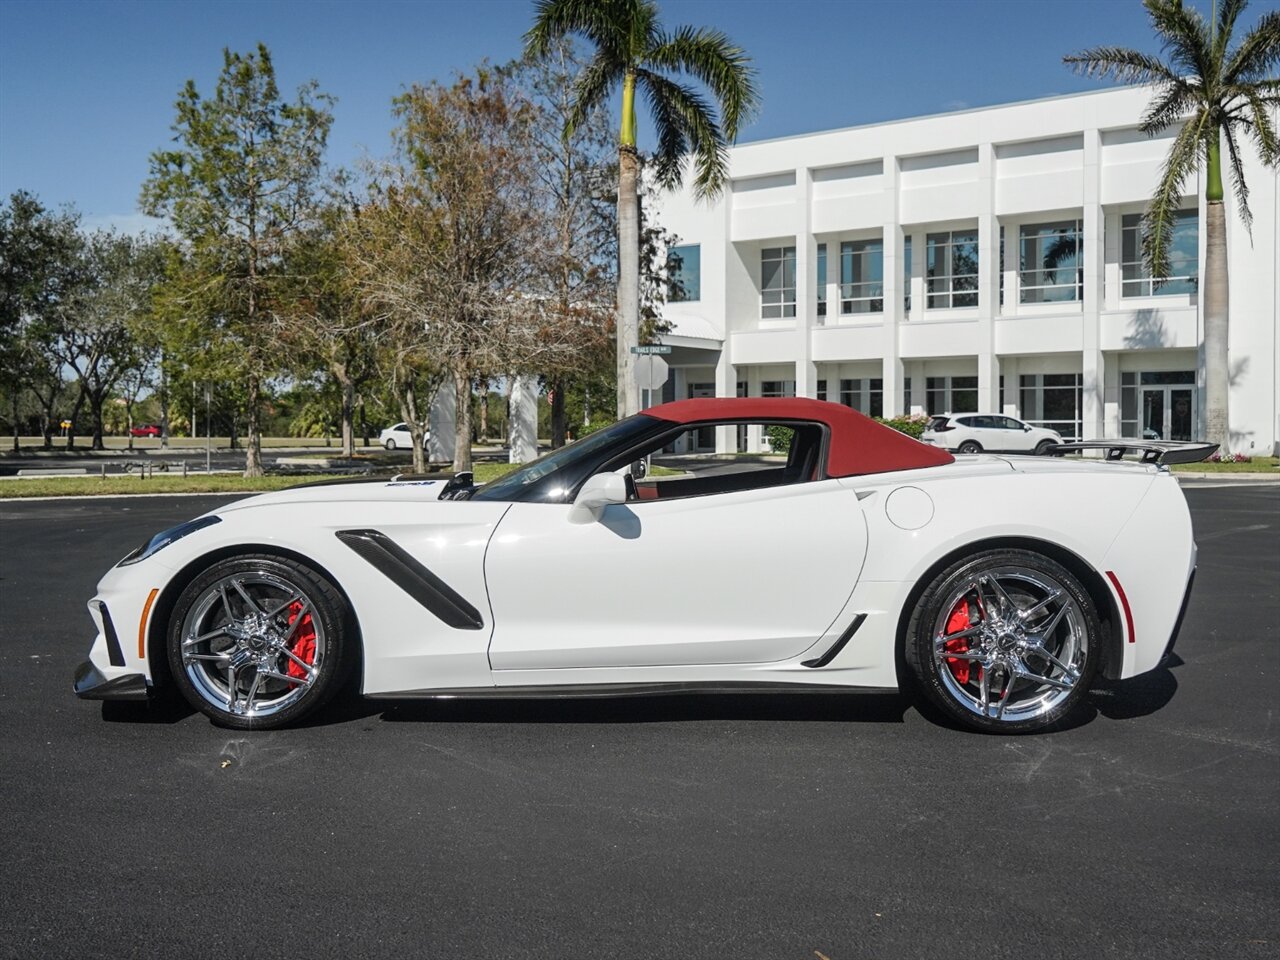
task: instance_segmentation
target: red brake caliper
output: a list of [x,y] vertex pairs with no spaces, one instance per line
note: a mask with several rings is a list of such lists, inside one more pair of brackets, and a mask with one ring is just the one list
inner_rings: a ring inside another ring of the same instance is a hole
[[[980,605],[972,604],[968,597],[962,597],[953,608],[944,627],[945,634],[956,633],[967,629],[983,617]],[[969,683],[971,661],[957,658],[947,658],[946,663],[957,682],[963,685]],[[967,636],[944,641],[944,650],[954,653],[965,653],[971,648]],[[982,668],[978,667],[978,678],[980,681]]]
[[[316,648],[316,635],[311,614],[307,612],[295,634],[291,652],[301,660],[309,665],[314,663]],[[306,674],[296,661],[289,659],[286,672],[288,676],[304,680]],[[301,601],[295,601],[289,605],[289,627],[292,628],[303,607]]]

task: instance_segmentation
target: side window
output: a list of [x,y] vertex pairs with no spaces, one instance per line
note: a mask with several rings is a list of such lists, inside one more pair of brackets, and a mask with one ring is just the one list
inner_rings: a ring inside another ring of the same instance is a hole
[[981,418],[975,417],[962,417],[956,418],[956,422],[962,426],[971,428],[981,426],[983,425],[979,422]]
[[1021,431],[1024,425],[1020,422],[1011,418],[1005,417],[1003,420],[1003,425],[1007,430]]
[[[606,470],[627,470],[633,479],[631,499],[641,501],[711,495],[807,482],[824,478],[825,428],[817,424],[733,423],[701,424],[670,432],[650,441],[605,466]],[[714,437],[716,426],[746,429],[749,436],[758,435],[762,452],[738,456],[731,460],[716,458],[713,444],[708,448],[708,434]],[[647,468],[640,466],[649,457]]]

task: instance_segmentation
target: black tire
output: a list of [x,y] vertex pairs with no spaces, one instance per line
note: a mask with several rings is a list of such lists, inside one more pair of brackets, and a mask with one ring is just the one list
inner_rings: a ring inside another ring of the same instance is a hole
[[1039,442],[1035,448],[1034,453],[1038,456],[1043,456],[1047,455],[1048,451],[1057,445],[1055,441],[1047,439]]
[[[325,577],[299,561],[265,554],[232,557],[215,563],[196,576],[178,596],[168,624],[166,650],[175,685],[189,704],[220,726],[236,729],[273,729],[293,725],[322,707],[346,684],[358,656],[358,640],[352,612],[343,594]],[[309,682],[287,678],[308,665],[296,657],[299,648],[283,642],[273,647],[271,638],[297,641],[299,634],[291,629],[298,618],[312,638]],[[252,619],[250,613],[262,613],[259,632],[236,639],[221,628],[232,623],[237,630]],[[267,616],[283,597],[298,595],[306,603],[297,608],[283,604],[273,617]],[[222,673],[225,664],[238,695],[230,699],[246,708],[237,712],[229,704],[226,692],[233,686]],[[252,612],[233,586],[238,581],[258,606]],[[273,693],[278,696],[253,713],[254,697],[260,689],[264,698]],[[219,638],[183,645],[188,637],[221,632]],[[247,661],[233,669],[233,659]],[[230,615],[223,603],[233,604]],[[283,651],[289,646],[295,657]],[[290,667],[291,659],[301,666]]]
[[[1096,674],[1102,653],[1102,627],[1092,598],[1075,576],[1055,560],[1031,550],[992,549],[961,558],[934,575],[913,609],[904,638],[904,657],[918,693],[947,720],[976,731],[1019,734],[1042,729],[1062,721],[1079,707]],[[953,637],[953,627],[946,619],[960,612],[955,598],[962,596],[970,628],[980,630],[971,649],[967,640],[948,640],[944,649],[934,647],[942,636]],[[1046,634],[1043,646],[1064,659],[1059,670],[1031,645],[1019,646],[1019,637],[1031,636],[1038,627]],[[996,585],[1022,610],[1030,610],[1049,596],[1044,612],[1024,621],[1011,612],[1006,618]],[[990,687],[993,677],[1009,682],[1002,704],[982,700],[983,669]],[[1028,668],[1042,684],[1015,673]],[[1063,591],[1061,601],[1052,596],[1056,589]],[[1057,624],[1043,631],[1056,615]]]
[[974,454],[981,453],[983,449],[981,445],[976,441],[972,440],[966,440],[959,445],[957,452],[963,454]]
[[389,438],[384,443],[385,449],[389,451],[394,451],[397,447],[395,439]]

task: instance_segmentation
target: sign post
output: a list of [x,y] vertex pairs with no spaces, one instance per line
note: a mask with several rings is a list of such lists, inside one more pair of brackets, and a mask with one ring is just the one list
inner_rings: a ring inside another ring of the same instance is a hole
[[211,474],[211,403],[213,391],[212,382],[206,382],[204,388],[204,397],[206,405],[206,475]]

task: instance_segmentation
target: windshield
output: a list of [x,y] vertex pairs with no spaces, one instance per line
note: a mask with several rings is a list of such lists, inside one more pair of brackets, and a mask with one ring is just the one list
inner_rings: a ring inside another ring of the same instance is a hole
[[502,501],[540,501],[561,502],[600,465],[649,435],[669,427],[666,422],[641,414],[623,420],[601,429],[580,440],[551,452],[510,474],[477,489],[470,499]]

